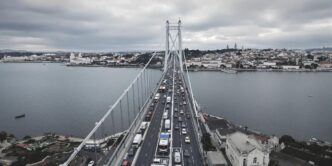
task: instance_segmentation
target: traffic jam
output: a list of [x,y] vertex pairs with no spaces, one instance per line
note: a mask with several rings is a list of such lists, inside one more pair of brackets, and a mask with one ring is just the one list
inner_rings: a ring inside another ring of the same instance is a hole
[[[175,66],[171,65],[165,74],[163,79],[158,88],[158,90],[153,97],[153,100],[149,106],[143,122],[141,122],[139,129],[134,137],[134,138],[125,158],[121,164],[122,166],[133,165],[146,165],[139,162],[139,158],[144,155],[138,153],[143,153],[144,150],[143,145],[144,141],[149,141],[153,142],[156,141],[156,145],[154,151],[154,155],[150,160],[148,156],[145,160],[149,160],[150,166],[175,165],[197,165],[192,162],[196,159],[190,154],[193,152],[192,141],[192,137],[194,137],[193,125],[192,125],[190,109],[188,105],[188,97],[186,97],[185,89],[182,74],[179,70],[175,70]],[[158,133],[155,141],[151,135],[151,139],[146,139],[147,135]],[[153,128],[158,132],[152,132]],[[158,117],[159,113],[162,117]]]

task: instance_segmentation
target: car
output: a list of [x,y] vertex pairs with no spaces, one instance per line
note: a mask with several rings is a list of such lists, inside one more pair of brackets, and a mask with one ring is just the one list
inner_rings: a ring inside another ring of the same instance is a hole
[[184,124],[183,122],[181,126],[183,127],[181,128],[183,128],[187,127],[186,126],[185,122]]
[[187,120],[188,119],[190,119],[190,114],[188,112],[186,115]]
[[188,104],[184,101],[183,104],[184,105]]
[[95,162],[92,160],[88,163],[88,166],[93,166]]
[[185,139],[185,143],[190,143],[190,139],[189,136],[186,136]]
[[183,105],[181,101],[179,105],[182,106]]
[[178,114],[175,113],[174,116],[174,118],[178,118]]
[[128,152],[128,156],[131,156],[129,157],[134,156],[134,154],[135,152],[133,147],[131,147]]
[[184,114],[184,111],[182,110],[180,110],[180,114]]
[[178,110],[178,108],[174,108],[174,111],[177,112]]
[[177,130],[179,129],[179,126],[177,124],[173,127]]
[[182,122],[182,118],[180,116],[178,119],[178,122]]
[[129,161],[125,159],[124,159],[121,164],[121,166],[130,166],[131,165]]
[[161,163],[161,159],[159,158],[154,158],[153,161],[153,163],[157,164]]
[[180,152],[176,151],[174,154],[174,163],[181,163],[181,156]]
[[189,151],[190,150],[186,149],[184,151],[184,155],[183,153],[184,157],[189,157],[190,155]]
[[162,100],[162,104],[164,105],[165,104],[165,100]]
[[187,134],[187,131],[184,127],[182,130],[182,134],[185,134],[183,135]]

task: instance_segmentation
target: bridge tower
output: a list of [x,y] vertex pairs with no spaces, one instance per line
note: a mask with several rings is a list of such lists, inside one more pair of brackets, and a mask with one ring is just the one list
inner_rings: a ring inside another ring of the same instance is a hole
[[182,72],[183,70],[183,62],[182,64],[183,56],[182,44],[181,25],[181,20],[180,20],[176,23],[170,23],[167,19],[166,24],[166,35],[165,52],[164,71],[166,71],[167,66],[169,59],[171,55],[174,55],[178,57],[180,64],[180,68]]

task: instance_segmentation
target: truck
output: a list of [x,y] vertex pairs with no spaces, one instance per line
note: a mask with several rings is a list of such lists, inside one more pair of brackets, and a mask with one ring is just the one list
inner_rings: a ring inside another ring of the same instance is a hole
[[142,141],[142,134],[136,134],[133,141],[132,145],[134,148],[138,148],[140,145]]
[[162,118],[165,119],[169,118],[168,117],[168,111],[164,111]]
[[166,98],[166,102],[169,103],[171,102],[171,96],[169,96]]
[[145,131],[148,125],[148,122],[142,122],[140,128],[140,129],[142,132]]
[[171,128],[171,123],[170,119],[166,119],[164,123],[165,123],[165,129],[168,130]]
[[161,153],[168,153],[169,146],[169,142],[170,134],[165,132],[161,132],[159,137],[158,152]]

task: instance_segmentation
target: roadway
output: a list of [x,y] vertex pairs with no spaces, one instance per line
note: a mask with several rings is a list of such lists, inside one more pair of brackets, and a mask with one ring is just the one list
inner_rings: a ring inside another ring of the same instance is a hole
[[[149,106],[151,111],[153,112],[149,126],[144,133],[144,140],[140,147],[131,155],[127,154],[125,158],[130,162],[134,162],[135,165],[144,166],[150,166],[153,162],[153,160],[157,158],[162,160],[164,165],[174,165],[174,160],[172,152],[175,149],[181,149],[182,153],[182,160],[181,165],[189,166],[192,165],[203,165],[202,158],[199,152],[198,146],[200,142],[196,139],[193,124],[193,112],[189,105],[189,93],[185,85],[185,81],[182,78],[178,61],[171,58],[172,62],[166,71],[165,78],[161,81],[168,80],[161,85],[166,85],[166,92],[160,92],[160,98],[154,102],[154,106]],[[168,111],[168,118],[171,119],[172,127],[170,131],[171,135],[171,145],[169,148],[169,153],[165,154],[158,154],[158,147],[160,132],[167,132],[164,125],[163,115],[164,111]],[[167,104],[166,99],[167,96],[174,96],[171,104]],[[185,143],[185,137],[189,135],[190,143]],[[182,134],[182,128],[187,129],[187,134]],[[184,151],[188,151],[188,155],[184,155]],[[181,87],[183,87],[183,92],[181,91]],[[180,117],[182,121],[179,121]]]

